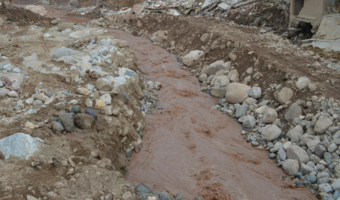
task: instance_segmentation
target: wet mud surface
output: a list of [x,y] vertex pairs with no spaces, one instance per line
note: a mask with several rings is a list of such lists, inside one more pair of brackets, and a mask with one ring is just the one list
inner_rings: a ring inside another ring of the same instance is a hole
[[130,46],[134,51],[141,68],[145,72],[148,79],[161,82],[163,86],[159,93],[159,107],[164,109],[157,110],[147,116],[147,124],[144,130],[143,149],[132,157],[129,167],[129,175],[125,178],[136,186],[140,183],[146,183],[151,189],[158,191],[165,189],[174,194],[178,193],[188,199],[199,195],[206,199],[303,199],[316,199],[306,188],[294,188],[291,182],[283,180],[285,174],[274,162],[268,158],[268,153],[263,150],[256,150],[244,141],[241,136],[241,126],[231,118],[216,110],[209,109],[218,100],[200,91],[198,80],[188,72],[180,69],[181,64],[176,61],[176,57],[160,47],[154,45],[149,41],[141,37],[136,37],[119,30],[111,29],[110,32],[121,39],[127,40]]

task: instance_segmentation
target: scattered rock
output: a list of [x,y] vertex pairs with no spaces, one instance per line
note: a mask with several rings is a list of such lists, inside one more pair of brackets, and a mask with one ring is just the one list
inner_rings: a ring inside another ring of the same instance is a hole
[[226,88],[227,86],[230,82],[227,76],[217,76],[212,80],[211,87],[212,85],[211,95],[217,97],[221,98],[225,97],[226,92]]
[[288,159],[284,161],[283,162],[282,167],[285,172],[286,173],[291,176],[292,176],[296,175],[299,171],[300,165],[299,167],[299,162],[296,160],[292,159]]
[[278,115],[275,109],[271,108],[269,108],[265,110],[264,115],[262,119],[262,123],[271,123],[275,121],[275,120],[278,116]]
[[63,31],[67,29],[69,29],[73,30],[73,24],[68,22],[62,22],[58,24],[58,31]]
[[300,163],[305,163],[305,164],[309,161],[309,157],[306,151],[300,147],[296,145],[293,145],[287,149],[287,157],[288,159],[292,159],[296,160]]
[[250,88],[250,87],[244,84],[234,82],[227,85],[226,90],[226,98],[227,102],[235,104],[236,103],[241,103],[246,99],[248,98],[248,92]]
[[95,122],[95,118],[91,115],[84,113],[80,113],[76,115],[75,114],[74,121],[74,122],[79,128],[84,129],[91,129]]
[[271,141],[272,141],[276,139],[281,135],[282,131],[282,130],[275,125],[269,125],[265,126],[262,130],[262,131],[261,135],[263,140],[268,142]]
[[285,119],[290,122],[292,122],[293,121],[295,117],[300,117],[298,116],[302,114],[302,110],[300,106],[296,103],[295,103],[291,105],[288,110],[286,114],[285,115]]
[[104,78],[100,78],[96,81],[95,85],[98,90],[109,91],[111,91],[113,88],[113,86],[108,79]]
[[182,61],[186,66],[190,67],[196,64],[201,61],[201,60],[205,55],[203,51],[197,50],[193,50],[195,51],[191,51],[190,53],[183,57]]
[[72,55],[77,53],[77,51],[75,51],[75,50],[64,47],[62,47],[58,49],[52,54],[52,58],[56,58],[57,59],[61,57],[66,56]]
[[303,133],[303,127],[302,129],[301,125],[299,125],[295,127],[287,133],[287,137],[290,138],[292,143],[297,143],[300,139]]
[[282,88],[279,92],[275,92],[274,95],[275,99],[281,104],[284,104],[291,99],[293,95],[293,91],[289,88],[286,87]]
[[73,114],[69,113],[61,113],[63,114],[59,114],[59,119],[61,123],[62,123],[65,128],[66,131],[69,132],[73,132],[74,130]]
[[249,88],[248,95],[248,96],[252,97],[256,99],[262,98],[261,97],[262,92],[260,87],[254,87],[250,89]]
[[90,115],[93,116],[97,121],[98,116],[94,110],[90,109],[86,109],[85,112],[85,113]]
[[58,122],[54,122],[53,125],[53,127],[52,128],[55,133],[59,131],[61,132],[65,130],[65,129],[62,123]]
[[250,129],[254,128],[255,124],[256,124],[256,120],[253,116],[249,115],[247,115],[244,119],[243,123],[243,127],[245,128],[249,128]]
[[297,88],[300,89],[300,90],[305,88],[309,85],[310,81],[308,78],[304,77],[300,77],[296,82],[296,84],[295,82]]
[[229,70],[230,68],[230,63],[228,62],[224,63],[222,60],[218,60],[220,61],[217,61],[209,65],[207,69],[207,75],[215,75],[216,73],[217,72],[221,70]]
[[314,132],[318,134],[322,134],[323,133],[333,124],[332,120],[327,117],[322,115],[323,116],[320,116],[316,123],[314,127]]

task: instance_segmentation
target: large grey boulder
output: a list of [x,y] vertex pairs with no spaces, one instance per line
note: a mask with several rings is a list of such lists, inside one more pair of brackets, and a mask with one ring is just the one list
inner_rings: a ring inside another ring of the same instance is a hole
[[182,61],[186,66],[190,67],[198,63],[203,59],[205,55],[203,51],[197,50],[193,50],[195,51],[191,51],[190,53],[183,57]]
[[296,175],[299,171],[300,165],[299,167],[299,162],[296,160],[290,159],[288,159],[283,162],[282,167],[285,172],[286,173],[291,176]]
[[280,90],[281,91],[276,91],[274,94],[275,99],[281,104],[284,104],[291,99],[293,95],[293,91],[289,88],[285,87]]
[[72,55],[77,53],[78,52],[74,50],[69,48],[63,47],[62,47],[58,49],[52,54],[52,58],[53,58],[57,59],[61,57],[66,56]]
[[27,160],[30,156],[32,156],[34,152],[36,152],[39,148],[41,144],[40,143],[44,141],[39,138],[34,138],[27,134],[21,133],[16,133],[16,134],[6,137],[0,140],[0,150],[5,157],[5,159],[9,158],[10,154],[16,157],[22,158]]
[[275,125],[269,125],[265,126],[262,130],[262,131],[261,135],[263,140],[268,141],[266,142],[272,141],[276,139],[281,135],[282,131],[282,130]]
[[225,97],[226,89],[227,86],[230,82],[227,76],[218,76],[214,78],[211,83],[212,90],[211,91],[211,95],[217,97],[221,98]]
[[275,121],[275,120],[278,116],[278,115],[275,109],[271,108],[269,108],[265,110],[262,120],[262,123],[271,123]]
[[290,138],[292,143],[297,143],[300,139],[303,134],[303,127],[302,129],[301,125],[299,125],[295,127],[287,133],[287,137]]
[[309,157],[306,151],[300,147],[296,145],[293,145],[287,149],[287,155],[288,159],[292,159],[296,160],[300,163],[305,163],[305,164],[309,161]]
[[226,94],[225,96],[228,103],[233,103],[233,104],[237,103],[241,103],[246,99],[248,98],[248,92],[250,88],[250,87],[244,84],[234,82],[229,84],[228,85],[226,88]]
[[322,115],[323,116],[320,116],[316,123],[314,127],[314,132],[318,134],[323,134],[333,123],[331,119],[327,117]]
[[292,122],[293,121],[295,117],[297,117],[302,114],[302,110],[300,106],[296,103],[295,103],[291,105],[288,110],[286,114],[285,115],[285,119],[290,122]]

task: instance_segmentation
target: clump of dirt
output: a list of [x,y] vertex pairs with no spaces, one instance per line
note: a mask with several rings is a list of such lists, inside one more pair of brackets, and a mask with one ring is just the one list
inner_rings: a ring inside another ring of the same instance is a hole
[[50,23],[50,22],[52,19],[42,16],[29,10],[27,10],[23,8],[15,7],[7,8],[1,7],[0,10],[0,16],[10,22],[16,22],[20,25],[27,25],[35,23],[45,24]]
[[246,9],[244,12],[244,9],[240,10],[235,10],[235,12],[230,12],[229,16],[228,14],[228,19],[234,20],[237,23],[243,25],[255,25],[263,27],[271,27],[273,31],[277,34],[281,34],[287,30],[289,23],[289,13],[284,11],[280,10],[276,4],[272,5],[272,3],[264,2],[260,2],[254,5],[252,9]]

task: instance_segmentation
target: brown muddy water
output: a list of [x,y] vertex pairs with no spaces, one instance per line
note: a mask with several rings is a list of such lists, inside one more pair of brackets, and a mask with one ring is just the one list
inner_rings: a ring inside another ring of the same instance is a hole
[[174,194],[178,193],[190,200],[199,195],[207,199],[221,200],[226,199],[273,200],[278,199],[317,199],[306,188],[292,188],[292,182],[283,181],[284,173],[281,168],[277,168],[273,160],[268,159],[268,152],[261,150],[256,150],[243,140],[240,133],[241,129],[240,125],[230,117],[216,110],[210,108],[218,100],[200,91],[199,81],[188,72],[180,69],[181,64],[176,61],[176,57],[158,46],[154,45],[147,39],[140,37],[136,37],[123,31],[111,29],[110,32],[121,39],[127,40],[129,45],[134,51],[142,70],[147,73],[146,77],[155,82],[161,82],[163,87],[159,92],[159,106],[164,110],[156,110],[151,114],[147,115],[147,123],[144,130],[143,148],[140,152],[133,155],[129,167],[129,175],[125,178],[136,186],[141,183],[147,184],[152,190],[159,191],[163,189],[167,190]]

